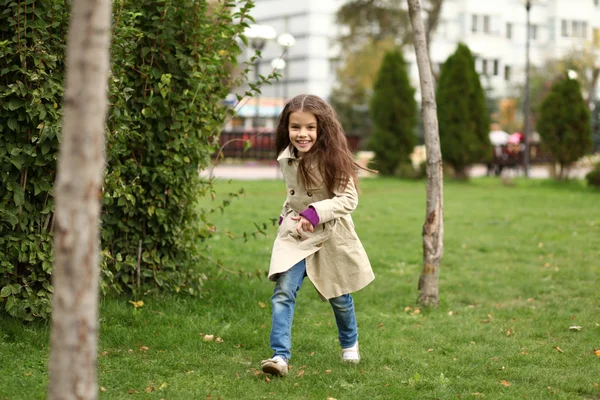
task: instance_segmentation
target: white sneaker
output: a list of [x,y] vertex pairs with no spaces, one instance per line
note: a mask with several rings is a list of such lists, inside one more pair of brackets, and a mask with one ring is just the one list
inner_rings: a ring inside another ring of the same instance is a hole
[[358,364],[360,361],[360,357],[358,347],[358,342],[356,342],[352,347],[344,349],[342,349],[342,361],[346,363],[351,363]]
[[261,367],[263,372],[276,376],[286,376],[288,373],[288,365],[286,361],[280,356],[276,356],[266,360],[261,360]]

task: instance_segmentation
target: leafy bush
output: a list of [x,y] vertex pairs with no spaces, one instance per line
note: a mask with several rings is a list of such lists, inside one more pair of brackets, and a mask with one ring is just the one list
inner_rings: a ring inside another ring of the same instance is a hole
[[[163,289],[196,295],[202,283],[202,242],[215,228],[209,222],[207,212],[198,208],[194,201],[214,191],[211,182],[200,179],[198,170],[208,166],[223,123],[233,111],[221,104],[231,88],[247,80],[248,67],[231,78],[241,51],[240,44],[252,2],[247,0],[223,2],[180,0],[126,2],[115,0],[111,75],[109,83],[110,112],[107,122],[107,171],[103,193],[102,238],[102,292],[145,292]],[[20,2],[0,0],[3,22],[0,28],[0,200],[0,295],[6,312],[21,319],[46,318],[50,310],[52,251],[53,186],[60,128],[59,124],[69,7],[66,1]]]
[[593,186],[600,188],[600,163],[596,164],[593,170],[589,172],[586,176],[586,178],[588,185]]
[[417,106],[414,98],[415,90],[410,85],[404,59],[400,51],[394,50],[386,54],[380,68],[376,82],[374,86],[370,109],[374,127],[374,131],[370,139],[369,146],[374,152],[373,166],[383,175],[392,175],[396,173],[405,174],[407,169],[412,167],[410,156],[416,143],[415,129],[417,122]]
[[441,151],[445,162],[451,165],[458,178],[466,178],[465,168],[473,163],[484,161],[491,153],[491,144],[488,137],[489,129],[489,120],[484,91],[481,85],[479,76],[475,69],[474,59],[468,47],[463,44],[459,44],[456,52],[449,57],[441,69],[436,96],[438,108],[438,116]]
[[548,149],[561,168],[559,178],[563,178],[566,168],[592,149],[590,114],[588,107],[581,93],[580,83],[575,79],[568,79],[566,76],[554,83],[549,93],[542,103],[537,129],[542,137],[542,145]]

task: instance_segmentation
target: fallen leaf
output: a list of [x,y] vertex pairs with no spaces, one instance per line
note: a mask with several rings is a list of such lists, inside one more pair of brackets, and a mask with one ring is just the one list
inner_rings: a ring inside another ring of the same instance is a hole
[[108,351],[105,351],[101,353],[100,356],[101,357],[105,356],[109,354]]
[[453,314],[453,311],[449,311],[448,314],[450,316],[454,315]]
[[241,378],[240,377],[238,372],[235,373],[236,379],[237,379]]
[[529,302],[533,302],[536,300],[533,298],[528,298],[527,301]]
[[511,383],[505,380],[501,380],[500,383],[506,387],[511,386]]
[[544,267],[547,268],[551,266],[551,264],[547,262],[547,263],[544,264]]
[[136,309],[143,306],[144,304],[144,302],[140,300],[141,301],[135,301],[135,302],[130,300],[129,303],[131,303]]
[[265,308],[266,306],[267,305],[263,302],[259,301],[258,304],[260,307],[261,308]]
[[435,351],[431,348],[427,350],[427,352],[431,352]]
[[224,341],[222,338],[218,337],[215,339],[216,344],[217,343],[223,343]]
[[203,339],[206,342],[213,341],[214,339],[214,335],[205,335]]
[[483,319],[485,320],[480,320],[480,323],[488,323],[492,322],[488,319]]
[[594,349],[594,353],[595,355],[600,357],[600,349],[596,350],[597,349]]
[[25,378],[26,377],[28,377],[32,375],[32,371],[28,371],[30,372],[24,373]]
[[327,400],[337,400],[337,399],[330,397],[328,397]]
[[512,328],[509,328],[506,333],[506,336],[511,336],[513,332]]
[[243,344],[238,344],[233,346],[236,348],[242,348],[243,346]]
[[128,350],[129,354],[133,354],[134,353],[132,349],[130,349]]
[[569,330],[574,331],[581,331],[582,329],[582,327],[580,326],[571,326],[570,325]]
[[504,366],[500,366],[502,367],[498,368],[498,370],[503,371],[505,371],[505,367]]
[[268,383],[272,382],[271,381],[269,377],[267,376],[265,376],[265,381]]
[[311,357],[315,355],[315,352],[314,351],[309,354]]
[[99,389],[99,390],[103,392],[107,392],[107,389],[101,386]]
[[406,306],[404,310],[406,312],[410,311],[412,308],[411,306]]
[[385,324],[381,323],[376,327],[379,329],[383,327],[384,325]]
[[487,314],[488,318],[491,320],[493,320],[493,318],[491,314]]
[[556,346],[551,346],[559,352],[562,353],[564,353],[563,351],[560,347]]
[[155,389],[152,387],[147,387],[145,390],[146,393],[150,393]]
[[384,369],[389,371],[393,371],[392,370],[389,366],[384,366]]
[[325,370],[325,374],[330,374],[332,371],[333,370]]
[[136,393],[138,393],[138,391],[134,389],[129,389],[127,393],[130,395]]
[[146,351],[150,349],[146,346],[142,346],[137,350],[140,351]]
[[305,372],[304,370],[300,370],[297,375],[297,377],[301,377],[303,376]]
[[418,308],[415,308],[412,314],[415,315],[422,313],[420,312],[422,311]]

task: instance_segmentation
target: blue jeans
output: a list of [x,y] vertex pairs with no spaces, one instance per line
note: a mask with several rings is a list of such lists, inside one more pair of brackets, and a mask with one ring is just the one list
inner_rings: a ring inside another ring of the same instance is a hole
[[[272,325],[270,337],[270,344],[274,352],[273,356],[280,356],[288,361],[291,357],[291,334],[297,293],[301,288],[306,272],[306,263],[303,259],[289,270],[279,275],[277,279],[272,300]],[[329,300],[334,312],[338,331],[339,342],[342,348],[350,348],[356,343],[358,336],[353,300],[349,293]]]

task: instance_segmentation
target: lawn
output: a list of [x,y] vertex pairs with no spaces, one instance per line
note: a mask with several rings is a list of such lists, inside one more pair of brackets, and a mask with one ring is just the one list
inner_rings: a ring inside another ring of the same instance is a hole
[[[100,398],[112,399],[396,399],[600,399],[600,358],[593,351],[600,348],[600,207],[600,192],[585,188],[582,183],[556,184],[552,182],[516,180],[511,188],[494,179],[479,179],[467,183],[447,182],[445,186],[445,249],[440,276],[440,306],[436,309],[422,309],[415,303],[422,256],[421,229],[425,214],[425,183],[378,179],[362,180],[360,205],[353,215],[356,228],[370,257],[377,278],[371,285],[354,295],[360,334],[361,363],[357,366],[341,364],[333,313],[328,304],[320,301],[308,279],[299,294],[294,325],[290,376],[282,379],[264,376],[258,369],[260,360],[269,357],[270,297],[274,284],[265,279],[275,229],[268,220],[278,217],[286,191],[281,181],[223,182],[218,185],[217,202],[243,186],[246,194],[213,218],[220,231],[208,244],[213,263],[203,266],[208,277],[201,298],[167,296],[142,298],[144,305],[136,309],[127,298],[101,300],[101,330],[98,350]],[[42,399],[45,394],[49,328],[43,323],[25,324],[0,316],[0,399]],[[267,236],[258,235],[256,239],[229,239],[227,229],[237,238],[256,230],[254,223],[268,222]],[[213,204],[203,198],[201,206],[211,208]]]

